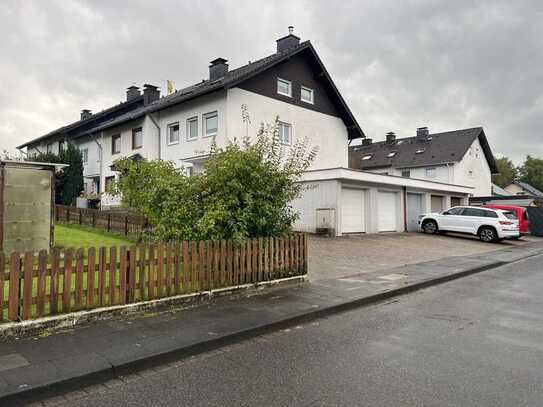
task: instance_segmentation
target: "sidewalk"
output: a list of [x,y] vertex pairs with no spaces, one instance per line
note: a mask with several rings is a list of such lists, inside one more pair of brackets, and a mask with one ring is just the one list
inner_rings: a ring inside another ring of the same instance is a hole
[[209,303],[186,310],[179,310],[106,320],[56,333],[32,338],[4,340],[0,342],[0,405],[47,397],[117,377],[121,378],[142,369],[169,362],[267,332],[358,306],[371,303],[522,259],[543,253],[543,244],[530,244],[499,251],[464,257],[449,258],[377,272],[364,273],[343,278],[303,283],[288,287],[264,289],[250,294],[218,297]]

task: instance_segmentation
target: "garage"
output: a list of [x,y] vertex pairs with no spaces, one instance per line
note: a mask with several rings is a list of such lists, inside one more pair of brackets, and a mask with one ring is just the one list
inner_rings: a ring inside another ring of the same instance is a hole
[[431,212],[436,213],[442,212],[444,210],[443,207],[443,196],[437,195],[431,195]]
[[378,232],[392,232],[397,230],[397,192],[382,191],[378,191]]
[[451,207],[460,206],[462,205],[462,198],[458,197],[451,197]]
[[365,232],[365,218],[364,214],[365,208],[364,202],[365,198],[365,191],[360,189],[342,188],[341,201],[341,233],[361,233]]
[[423,214],[423,194],[407,193],[407,231],[419,231],[418,219],[421,214]]

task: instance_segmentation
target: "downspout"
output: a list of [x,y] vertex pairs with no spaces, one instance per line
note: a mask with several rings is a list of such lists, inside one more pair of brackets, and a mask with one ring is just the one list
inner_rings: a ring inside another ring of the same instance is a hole
[[151,113],[148,116],[156,127],[157,128],[158,136],[158,158],[160,161],[161,157],[161,130],[159,125]]
[[100,132],[100,137],[101,139],[100,144],[97,140],[97,137],[92,140],[97,144],[99,151],[100,164],[99,167],[99,174],[100,178],[99,183],[98,194],[102,193],[101,192],[102,186],[103,166],[103,132]]
[[404,231],[407,232],[408,230],[407,210],[407,187],[405,186],[403,186],[403,205],[404,225]]

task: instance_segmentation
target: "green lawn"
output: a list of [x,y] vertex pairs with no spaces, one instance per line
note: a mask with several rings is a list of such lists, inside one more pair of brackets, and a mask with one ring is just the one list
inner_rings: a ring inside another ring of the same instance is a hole
[[117,246],[130,246],[134,244],[134,242],[126,238],[114,234],[76,225],[55,224],[55,247],[62,248],[84,248],[95,247],[97,248],[102,246],[106,247]]

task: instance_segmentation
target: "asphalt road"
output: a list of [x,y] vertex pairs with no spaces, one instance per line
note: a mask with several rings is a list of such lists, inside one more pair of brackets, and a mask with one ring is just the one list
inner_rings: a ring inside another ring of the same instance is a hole
[[385,303],[340,314],[184,360],[172,365],[128,377],[68,395],[71,400],[49,400],[50,404],[79,406],[388,406],[543,406],[543,255],[504,267],[434,287]]

